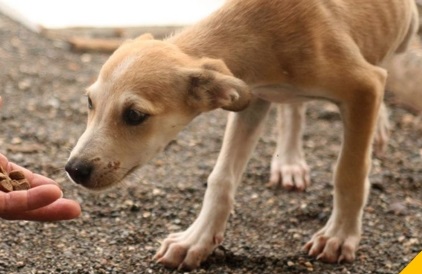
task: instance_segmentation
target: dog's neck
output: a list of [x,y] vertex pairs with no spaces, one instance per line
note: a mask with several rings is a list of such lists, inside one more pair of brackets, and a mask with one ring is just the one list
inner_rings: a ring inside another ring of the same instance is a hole
[[[270,48],[273,45],[272,38],[256,32],[256,28],[252,27],[248,21],[240,20],[236,13],[236,9],[229,9],[224,7],[219,10],[207,18],[196,24],[167,39],[167,41],[174,43],[185,53],[195,58],[200,58],[205,57],[218,59],[222,59],[235,76],[251,84],[259,82],[271,82],[273,76],[272,72],[276,71],[272,66],[276,66],[274,51]],[[249,18],[255,16],[252,13]],[[248,12],[255,13],[253,11]]]
[[313,14],[313,7],[305,4],[301,0],[302,5],[297,6],[296,1],[274,1],[232,0],[226,2],[224,6],[200,22],[167,39],[167,41],[174,43],[184,52],[193,57],[199,58],[204,57],[222,59],[234,75],[250,85],[275,84],[292,81],[294,76],[300,73],[305,74],[312,68],[305,68],[297,64],[315,57],[315,36],[313,32],[315,28],[312,20],[306,20],[295,15],[285,12],[293,9],[300,10],[301,17],[306,17],[309,13]]

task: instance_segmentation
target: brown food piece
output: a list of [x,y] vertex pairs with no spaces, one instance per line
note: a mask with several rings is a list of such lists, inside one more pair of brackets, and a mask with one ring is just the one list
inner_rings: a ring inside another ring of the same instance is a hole
[[24,174],[20,171],[11,171],[8,175],[7,173],[1,166],[0,169],[0,191],[6,192],[10,192],[16,190],[27,190],[31,187],[29,183],[26,179]]
[[30,189],[30,185],[29,184],[26,180],[27,179],[20,181],[12,181],[13,186],[13,190],[17,191],[18,190],[26,190]]
[[14,170],[15,171],[11,171],[8,176],[12,180],[17,180],[17,181],[25,179],[25,175],[20,171]]
[[12,184],[10,180],[5,179],[0,181],[0,190],[4,192],[9,192],[14,190],[12,189],[14,189]]
[[7,175],[5,175],[2,171],[1,169],[0,174],[0,181],[6,180],[7,179]]

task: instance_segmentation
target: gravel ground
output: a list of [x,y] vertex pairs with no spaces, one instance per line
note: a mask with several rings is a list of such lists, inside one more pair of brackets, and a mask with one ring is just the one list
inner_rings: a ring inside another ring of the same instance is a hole
[[[46,39],[31,32],[0,14],[0,93],[6,101],[0,115],[0,150],[11,160],[42,174],[52,177],[61,184],[67,197],[78,200],[84,209],[81,217],[72,221],[53,223],[41,223],[21,221],[1,221],[0,258],[0,273],[170,273],[151,259],[160,242],[168,233],[185,229],[194,219],[200,208],[207,178],[217,157],[225,124],[226,113],[218,111],[198,117],[167,149],[144,168],[139,179],[108,192],[91,193],[72,184],[66,178],[63,168],[70,150],[85,127],[86,113],[86,99],[83,95],[85,87],[92,83],[101,65],[108,56],[104,54],[82,54],[70,52],[65,43]],[[223,247],[194,273],[397,273],[422,250],[420,234],[422,226],[422,129],[415,126],[416,116],[396,106],[391,107],[392,136],[385,157],[375,160],[371,177],[373,186],[364,217],[364,235],[354,264],[332,265],[317,262],[299,250],[313,233],[327,221],[331,207],[331,170],[340,146],[341,122],[338,115],[328,103],[310,103],[307,115],[308,120],[304,143],[308,163],[312,169],[313,184],[305,194],[265,188],[269,173],[269,164],[275,144],[274,110],[269,118],[264,136],[257,147],[238,192],[235,213],[230,219]]]

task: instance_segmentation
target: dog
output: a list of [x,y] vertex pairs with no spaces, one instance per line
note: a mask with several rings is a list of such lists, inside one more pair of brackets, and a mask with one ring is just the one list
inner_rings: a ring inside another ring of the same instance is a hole
[[98,78],[87,90],[89,112],[87,127],[71,153],[65,169],[73,181],[89,189],[105,189],[125,180],[160,151],[193,119],[202,113],[221,108],[229,111],[228,120],[221,150],[214,168],[209,177],[202,208],[196,220],[186,231],[169,235],[163,242],[154,259],[168,268],[196,269],[223,240],[225,228],[234,202],[235,193],[247,163],[261,134],[263,123],[272,103],[299,103],[315,99],[329,100],[338,106],[344,126],[343,142],[333,177],[334,193],[332,213],[326,225],[314,234],[304,247],[310,255],[326,262],[352,262],[361,237],[363,208],[368,197],[372,142],[383,97],[387,73],[379,65],[393,54],[405,50],[418,25],[418,18],[414,0],[295,0],[228,0],[221,8],[203,20],[163,40],[157,40],[147,34],[125,43],[114,52],[101,68]]

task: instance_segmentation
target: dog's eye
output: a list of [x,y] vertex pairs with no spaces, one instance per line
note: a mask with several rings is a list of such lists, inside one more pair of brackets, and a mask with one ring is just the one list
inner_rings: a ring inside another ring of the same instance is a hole
[[124,113],[123,118],[125,122],[129,125],[138,125],[145,121],[149,116],[150,115],[146,114],[134,109],[127,109]]
[[91,101],[90,97],[88,97],[88,107],[91,111],[93,108],[92,99]]

